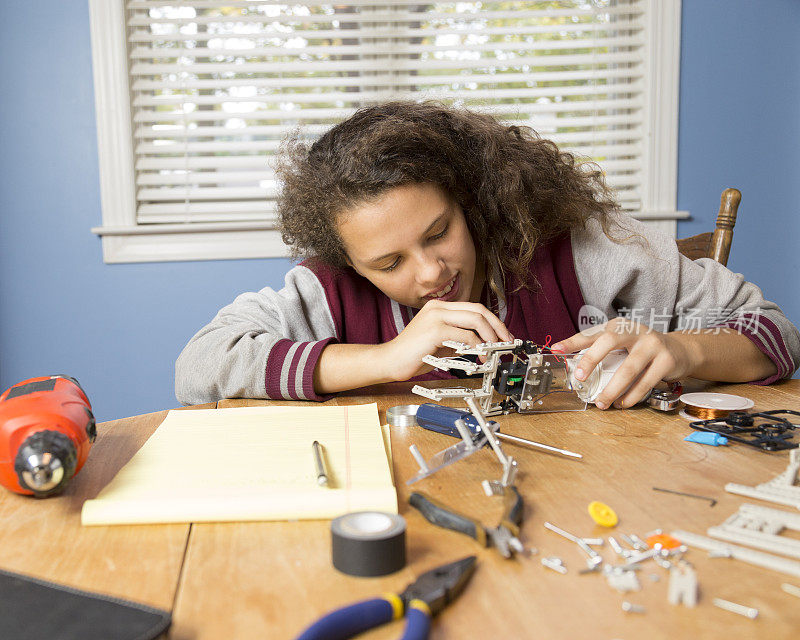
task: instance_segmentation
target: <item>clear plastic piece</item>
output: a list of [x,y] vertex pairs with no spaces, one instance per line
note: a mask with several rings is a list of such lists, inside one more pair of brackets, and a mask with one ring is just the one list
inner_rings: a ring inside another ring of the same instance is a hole
[[[441,469],[468,457],[485,446],[487,442],[486,436],[482,434],[473,441],[461,440],[455,444],[433,455],[424,465],[420,464],[420,472],[415,476],[406,482],[409,485],[431,475]],[[490,425],[493,432],[499,430],[499,425],[496,423]]]
[[593,378],[597,370],[584,382],[576,380],[573,375],[578,359],[573,355],[543,354],[536,358],[532,358],[527,369],[522,391],[518,403],[519,413],[548,413],[572,411],[584,411],[587,407],[586,385],[595,386]]

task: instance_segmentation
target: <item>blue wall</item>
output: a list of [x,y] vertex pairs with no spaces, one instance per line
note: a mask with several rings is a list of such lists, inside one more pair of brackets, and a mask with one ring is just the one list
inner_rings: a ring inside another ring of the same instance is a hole
[[796,325],[800,319],[800,251],[800,200],[797,196],[800,181],[800,0],[683,0],[680,88],[678,207],[692,212],[693,220],[679,223],[678,237],[694,235],[712,228],[722,189],[735,185],[743,193],[728,267],[761,286],[767,298],[777,302]]
[[[0,23],[0,69],[4,84],[0,107],[0,390],[27,377],[54,372],[70,373],[82,381],[102,421],[176,406],[173,390],[173,361],[188,337],[240,291],[281,286],[288,260],[262,260],[122,265],[103,264],[100,241],[88,229],[101,223],[87,2],[44,1],[17,4]],[[800,38],[800,3],[795,0],[684,0],[679,161],[679,207],[693,212],[694,220],[680,224],[679,236],[709,230],[717,212],[719,192],[731,184],[745,193],[730,266],[761,284],[768,296],[781,303],[791,319],[800,320],[796,275],[800,270],[796,249],[800,212],[791,192],[800,182]]]

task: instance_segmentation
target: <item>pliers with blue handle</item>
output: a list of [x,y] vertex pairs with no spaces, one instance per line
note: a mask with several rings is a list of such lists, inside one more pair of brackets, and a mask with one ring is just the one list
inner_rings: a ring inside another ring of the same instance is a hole
[[405,613],[407,622],[401,640],[424,640],[428,638],[431,617],[437,614],[459,595],[474,572],[477,556],[469,556],[460,560],[440,566],[423,574],[400,594],[391,593],[380,597],[356,603],[331,612],[318,620],[304,631],[296,640],[345,640],[365,631],[400,618]]

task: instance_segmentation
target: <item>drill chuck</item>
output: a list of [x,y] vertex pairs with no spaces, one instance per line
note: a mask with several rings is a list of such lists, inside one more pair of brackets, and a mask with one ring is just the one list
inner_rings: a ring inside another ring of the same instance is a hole
[[76,449],[69,437],[58,431],[45,430],[34,433],[25,440],[17,454],[14,467],[21,486],[33,492],[35,496],[42,497],[59,492],[76,471],[77,455]]

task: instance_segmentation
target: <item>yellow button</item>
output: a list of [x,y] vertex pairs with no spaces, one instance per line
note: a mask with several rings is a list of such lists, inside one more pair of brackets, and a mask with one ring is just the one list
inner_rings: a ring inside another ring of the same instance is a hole
[[618,521],[618,517],[612,508],[605,504],[597,501],[592,501],[588,507],[588,511],[593,520],[599,525],[607,527],[613,527],[617,525]]

